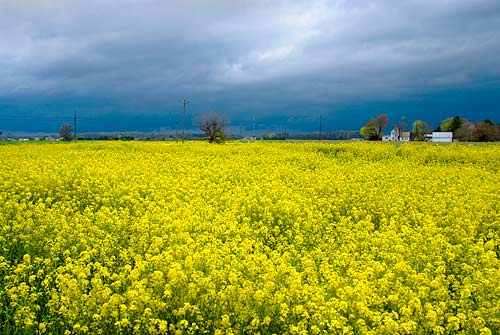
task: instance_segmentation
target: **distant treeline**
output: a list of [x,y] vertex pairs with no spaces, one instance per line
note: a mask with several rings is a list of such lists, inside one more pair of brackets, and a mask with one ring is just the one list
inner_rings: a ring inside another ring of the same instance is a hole
[[[316,140],[320,139],[325,140],[348,140],[361,137],[358,131],[353,131],[341,130],[339,131],[332,131],[321,133],[317,132],[303,133],[269,133],[260,135],[255,137],[256,139],[265,140]],[[142,134],[136,134],[132,135],[128,134],[87,134],[78,136],[78,140],[120,140],[124,141],[139,140],[183,140],[180,136],[176,136],[172,134],[154,133],[144,133]],[[205,140],[205,135],[201,133],[191,133],[186,135],[186,140]],[[236,134],[226,134],[227,140],[239,140],[252,137],[244,136],[240,136]]]
[[288,140],[286,139],[295,140],[349,140],[355,138],[360,138],[360,135],[358,131],[346,130],[342,130],[338,131],[321,132],[297,133],[278,133],[264,134],[262,137],[263,140]]

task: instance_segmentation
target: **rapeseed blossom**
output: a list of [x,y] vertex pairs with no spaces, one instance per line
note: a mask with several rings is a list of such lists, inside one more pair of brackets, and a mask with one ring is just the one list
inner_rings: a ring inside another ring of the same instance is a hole
[[140,334],[325,334],[500,334],[500,192],[500,147],[496,145],[452,145],[373,143],[234,143],[215,147],[204,143],[86,142],[65,144],[21,144],[0,146],[0,333],[95,334],[121,333]]

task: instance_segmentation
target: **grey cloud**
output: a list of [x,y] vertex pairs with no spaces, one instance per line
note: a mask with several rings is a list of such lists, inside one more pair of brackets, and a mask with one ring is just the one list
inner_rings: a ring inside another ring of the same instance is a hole
[[396,96],[457,85],[465,85],[500,75],[500,61],[495,55],[500,54],[500,3],[496,0],[459,0],[449,1],[411,0],[396,2],[387,0],[371,1],[322,0],[300,1],[189,0],[181,2],[152,0],[140,1],[133,0],[109,1],[4,0],[0,4],[0,90],[5,94],[66,94],[112,96],[142,96],[192,94],[223,96],[229,93],[247,97],[246,91],[269,100],[273,97],[323,101],[334,101]]

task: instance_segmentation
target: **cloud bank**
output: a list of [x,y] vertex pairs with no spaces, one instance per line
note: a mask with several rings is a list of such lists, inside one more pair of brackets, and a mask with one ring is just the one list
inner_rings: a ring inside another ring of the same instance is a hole
[[393,99],[447,89],[498,83],[500,74],[500,2],[496,0],[408,0],[396,2],[387,0],[308,0],[289,1],[279,0],[187,0],[183,1],[137,0],[79,0],[69,1],[47,0],[2,0],[0,4],[0,96],[81,96],[155,102],[176,101],[185,96],[211,107],[224,106],[234,109],[265,109],[272,110],[310,103],[319,105],[338,104],[385,99]]

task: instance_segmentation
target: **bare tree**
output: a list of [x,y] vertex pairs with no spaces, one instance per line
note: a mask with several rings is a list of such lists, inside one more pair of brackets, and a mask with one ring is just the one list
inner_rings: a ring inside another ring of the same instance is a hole
[[221,143],[225,141],[224,126],[225,120],[219,116],[216,112],[205,113],[200,128],[205,134],[209,143],[217,142],[215,143]]
[[60,137],[65,141],[71,141],[73,138],[73,129],[71,125],[66,123],[62,124],[59,130]]

